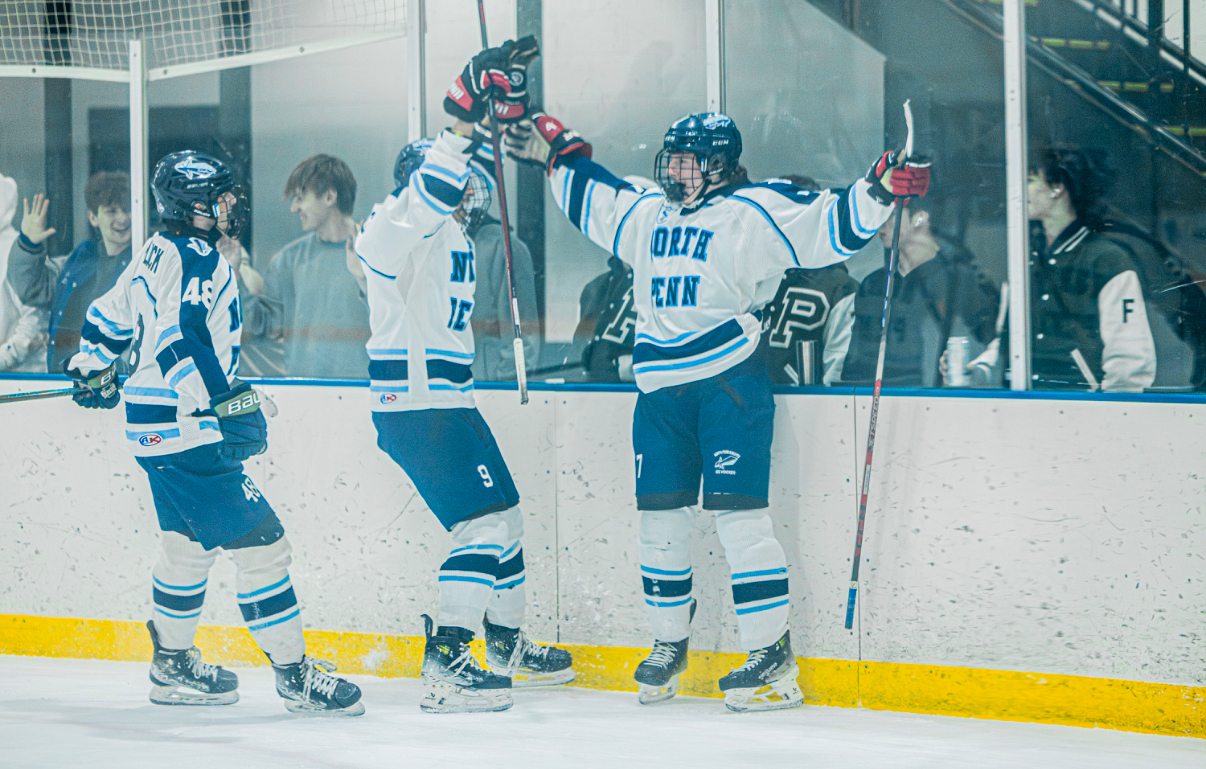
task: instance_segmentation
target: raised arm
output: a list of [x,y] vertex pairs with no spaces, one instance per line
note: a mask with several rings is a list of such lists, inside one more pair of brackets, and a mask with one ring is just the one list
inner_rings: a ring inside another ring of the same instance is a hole
[[618,242],[628,215],[640,202],[663,197],[659,189],[644,189],[618,178],[602,166],[591,161],[592,146],[556,119],[542,113],[533,113],[531,121],[517,124],[507,131],[508,156],[518,161],[544,167],[548,173],[553,197],[559,208],[574,226],[599,246],[619,257]]

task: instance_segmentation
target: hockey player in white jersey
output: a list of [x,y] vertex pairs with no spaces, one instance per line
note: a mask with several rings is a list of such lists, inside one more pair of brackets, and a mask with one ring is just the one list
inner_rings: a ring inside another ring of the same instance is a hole
[[691,619],[694,613],[689,540],[702,477],[704,509],[712,511],[731,571],[732,594],[747,662],[718,682],[730,709],[741,711],[795,707],[802,702],[788,628],[789,603],[786,559],[767,511],[774,404],[765,361],[755,354],[763,325],[761,310],[774,296],[784,272],[792,268],[819,268],[845,260],[864,247],[891,213],[895,196],[924,194],[930,171],[896,153],[885,153],[865,177],[843,190],[813,192],[779,181],[751,185],[739,163],[742,138],[730,117],[716,113],[689,115],[671,125],[656,163],[656,188],[641,188],[618,178],[591,160],[591,146],[555,119],[534,112],[531,124],[516,125],[507,135],[512,158],[547,165],[553,197],[564,215],[587,237],[633,267],[638,318],[633,363],[639,394],[633,420],[637,506],[641,512],[640,557],[645,602],[656,640],[652,652],[635,670],[642,704],[668,699],[677,692],[679,674],[686,668]]
[[[520,630],[525,606],[521,511],[517,491],[491,431],[475,407],[471,369],[475,348],[471,325],[476,279],[473,247],[464,230],[469,213],[488,204],[494,163],[487,134],[473,124],[484,116],[488,91],[495,86],[497,115],[518,120],[527,108],[522,92],[523,68],[535,53],[534,38],[479,52],[450,90],[444,106],[457,122],[433,141],[414,142],[402,152],[395,167],[398,189],[373,209],[354,245],[364,268],[372,334],[368,346],[373,416],[379,447],[398,463],[451,536],[452,547],[439,572],[440,602],[436,628],[425,614],[427,640],[422,672],[425,694],[420,707],[427,712],[496,711],[512,707],[511,686],[564,684],[574,678],[569,652],[530,642]],[[494,673],[478,666],[468,646],[484,617],[487,663]]]
[[153,616],[147,624],[153,643],[150,701],[165,705],[224,705],[238,701],[236,674],[204,662],[194,642],[210,569],[222,548],[235,562],[237,599],[249,631],[274,668],[277,690],[289,711],[309,715],[361,715],[360,688],[329,673],[332,665],[306,656],[299,607],[288,573],[292,550],[282,525],[261,492],[243,472],[243,461],[266,450],[267,429],[257,392],[236,378],[242,326],[237,287],[230,264],[218,252],[219,243],[244,215],[233,172],[220,159],[185,150],[165,156],[156,166],[151,183],[165,228],[151,237],[111,288],[88,307],[79,353],[69,360],[67,373],[76,380],[75,402],[89,408],[114,408],[120,399],[113,362],[130,347],[133,373],[126,382],[126,439],[148,477],[161,531],[161,554],[153,573]]

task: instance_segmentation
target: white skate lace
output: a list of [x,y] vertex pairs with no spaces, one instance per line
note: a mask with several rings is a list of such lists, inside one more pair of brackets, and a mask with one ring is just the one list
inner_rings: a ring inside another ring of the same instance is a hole
[[517,671],[521,668],[525,657],[531,657],[539,659],[547,658],[549,647],[537,645],[529,640],[523,633],[519,631],[515,648],[508,663],[506,672],[508,677],[514,678]]
[[218,667],[204,662],[202,658],[201,653],[195,646],[187,650],[186,655],[192,674],[196,679],[209,678],[216,682]]
[[475,661],[471,654],[470,649],[467,645],[462,645],[462,650],[460,655],[448,665],[448,670],[455,676],[460,676],[466,667],[468,667]]
[[306,657],[303,661],[304,676],[303,683],[303,699],[310,700],[310,692],[314,691],[329,699],[340,681],[338,678],[328,675],[328,671],[333,671],[337,668],[331,662]]
[[760,649],[751,652],[745,663],[740,667],[734,670],[735,673],[755,668],[767,654],[767,649]]
[[672,644],[660,642],[657,642],[648,658],[645,660],[645,664],[656,665],[662,667],[669,667],[673,662],[676,656],[676,649]]

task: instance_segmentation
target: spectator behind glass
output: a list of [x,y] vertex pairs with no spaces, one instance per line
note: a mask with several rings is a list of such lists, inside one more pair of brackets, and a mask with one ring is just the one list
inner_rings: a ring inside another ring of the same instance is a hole
[[[45,242],[56,230],[47,226],[50,200],[40,193],[34,196],[32,204],[26,199],[20,234],[9,250],[7,279],[23,304],[49,310],[48,345],[46,356],[47,370],[54,373],[63,371],[63,362],[77,352],[86,312],[92,302],[111,288],[131,259],[130,181],[125,172],[98,172],[90,178],[85,188],[85,203],[89,222],[93,230],[92,237],[80,243],[70,255],[55,257],[47,256]],[[128,352],[118,362],[119,373],[129,373]]]
[[[828,385],[840,380],[851,337],[855,295],[859,284],[849,274],[843,263],[817,269],[787,269],[774,299],[763,309],[763,317],[766,321],[760,344],[768,363],[769,376],[775,384],[800,384],[795,352],[796,343],[811,341],[822,346],[822,368],[820,382]],[[786,194],[798,194],[798,190],[817,191],[820,186],[809,176],[788,174],[778,179],[767,180],[764,184],[781,185]]]
[[[900,251],[894,285],[883,380],[885,385],[913,387],[933,387],[941,384],[939,362],[949,337],[969,337],[969,359],[981,354],[994,338],[1000,292],[973,267],[974,256],[961,246],[935,234],[932,220],[940,202],[932,196],[908,201],[899,241]],[[886,266],[866,276],[856,295],[853,333],[842,376],[844,382],[865,383],[875,380],[887,275]],[[890,249],[896,213],[878,230],[882,244]]]
[[14,180],[0,174],[0,372],[45,372],[45,339],[46,311],[23,304],[12,287],[5,278],[9,251],[19,235],[11,223],[15,215],[18,190]]
[[1101,232],[1103,205],[1110,175],[1102,156],[1066,146],[1044,148],[1031,165],[1028,188],[1028,215],[1036,224],[1032,229],[1030,271],[1032,386],[1037,389],[1095,389],[1098,384],[1106,391],[1140,391],[1152,385],[1156,375],[1156,354],[1137,266],[1130,253]]
[[340,159],[320,153],[301,162],[287,180],[284,193],[305,234],[273,255],[262,281],[254,271],[239,269],[242,306],[245,335],[284,337],[284,371],[288,376],[323,378],[364,378],[369,364],[365,345],[370,335],[368,307],[357,283],[347,270],[346,243],[358,228],[351,215],[357,186],[350,168]]

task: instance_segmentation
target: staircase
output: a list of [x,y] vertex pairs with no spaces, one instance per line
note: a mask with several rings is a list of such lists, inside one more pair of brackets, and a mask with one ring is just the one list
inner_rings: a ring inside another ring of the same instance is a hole
[[[1071,87],[1126,124],[1151,133],[1151,141],[1200,173],[1206,174],[1206,66],[1183,47],[1164,36],[1165,11],[1175,4],[1161,0],[1147,0],[1145,10],[1134,0],[1027,0],[1026,26],[1029,39],[1029,61]],[[999,31],[1001,0],[943,0],[952,6]],[[1176,10],[1189,14],[1189,3],[1175,2]]]

